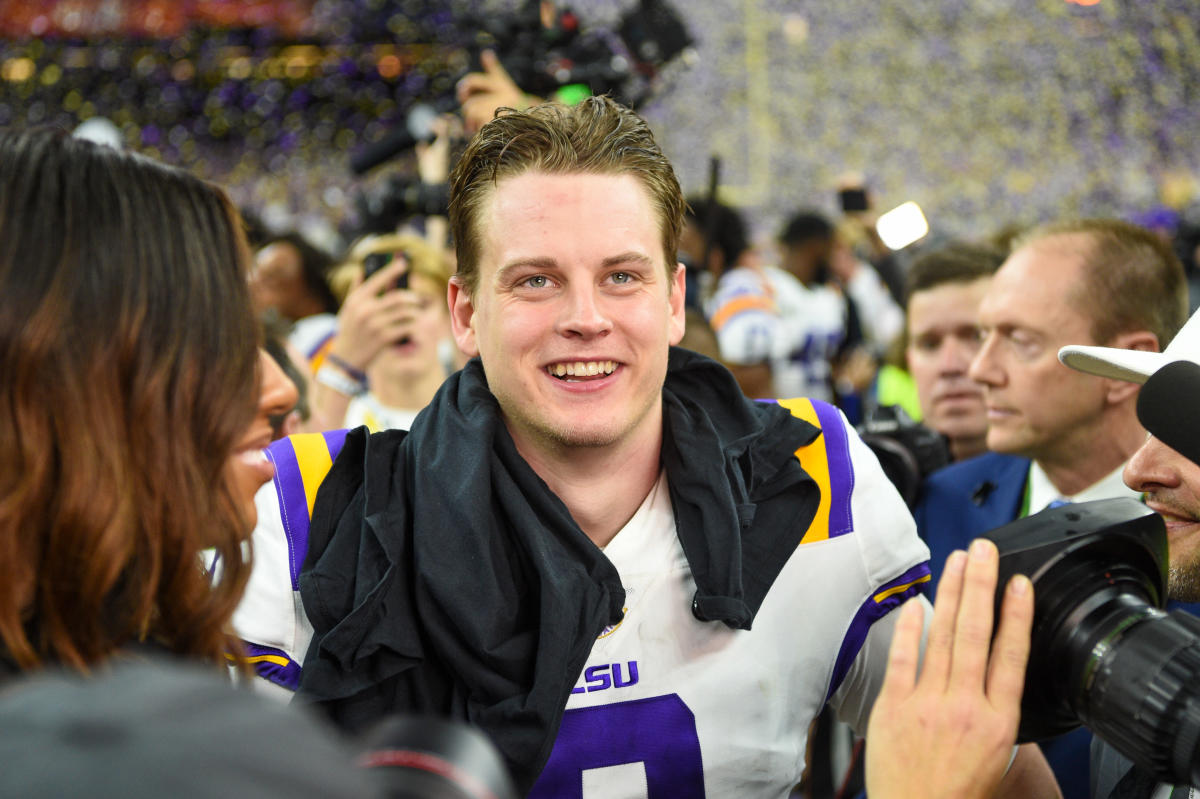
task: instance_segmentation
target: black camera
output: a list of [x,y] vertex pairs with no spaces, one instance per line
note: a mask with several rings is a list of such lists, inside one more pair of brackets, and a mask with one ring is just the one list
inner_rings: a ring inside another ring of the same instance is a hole
[[376,777],[388,799],[516,799],[517,793],[499,751],[482,732],[466,723],[445,718],[411,715],[396,715],[381,720],[364,734],[358,745],[358,763]]
[[393,232],[400,222],[414,216],[447,216],[449,204],[449,184],[428,184],[414,178],[392,175],[373,191],[360,193],[355,198],[355,213],[359,234]]
[[[390,252],[375,252],[363,257],[363,275],[365,280],[391,263],[394,259],[398,257],[410,263],[407,253],[403,252],[396,253]],[[409,285],[409,272],[405,271],[397,279],[391,288],[398,289],[407,289]]]
[[885,474],[896,488],[910,509],[914,508],[919,496],[921,485],[928,474],[950,463],[952,459],[945,438],[935,431],[913,420],[898,406],[881,406],[871,410],[856,429],[862,439],[877,457]]
[[1182,611],[1165,612],[1168,552],[1164,520],[1132,497],[1071,504],[1046,510],[984,534],[1000,548],[1000,574],[997,609],[1007,580],[1018,573],[1031,577],[1035,593],[1035,614],[1019,735],[1020,742],[1038,740],[1066,732],[1082,724],[1165,783],[1200,785],[1200,619]]

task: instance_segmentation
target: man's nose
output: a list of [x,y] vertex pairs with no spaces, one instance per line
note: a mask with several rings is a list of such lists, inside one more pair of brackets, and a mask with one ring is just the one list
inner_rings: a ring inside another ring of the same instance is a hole
[[565,293],[558,323],[558,332],[563,335],[590,338],[607,334],[612,328],[612,319],[603,296],[596,287],[590,284],[573,284]]
[[939,372],[944,375],[958,375],[966,373],[970,365],[974,352],[960,339],[955,336],[946,336],[940,344],[938,351],[938,364]]
[[977,382],[987,385],[1001,385],[1004,377],[996,358],[996,337],[992,334],[988,334],[974,357],[971,361],[967,371],[968,377]]
[[1159,487],[1173,488],[1180,484],[1179,472],[1173,467],[1175,460],[1184,458],[1153,436],[1148,436],[1146,440],[1128,461],[1123,471],[1123,479],[1127,486],[1136,491],[1147,492]]

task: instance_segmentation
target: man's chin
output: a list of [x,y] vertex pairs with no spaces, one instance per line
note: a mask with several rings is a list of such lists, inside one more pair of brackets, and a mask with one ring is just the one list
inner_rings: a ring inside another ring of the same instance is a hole
[[1200,564],[1193,563],[1186,567],[1177,569],[1173,567],[1168,570],[1168,597],[1172,600],[1190,603],[1200,602]]
[[1168,546],[1171,551],[1171,557],[1168,569],[1168,595],[1170,599],[1185,602],[1200,602],[1200,542],[1196,533],[1189,536],[1172,535],[1168,530]]

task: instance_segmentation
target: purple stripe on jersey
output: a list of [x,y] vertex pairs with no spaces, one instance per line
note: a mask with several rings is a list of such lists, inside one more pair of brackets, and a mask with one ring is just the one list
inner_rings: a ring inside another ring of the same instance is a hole
[[[275,454],[276,445],[287,444],[278,447],[279,461],[272,458],[276,466],[275,484],[280,503],[283,525],[288,542],[290,575],[292,590],[298,590],[298,579],[307,551],[310,521],[307,497],[302,474],[295,450],[289,439],[284,439],[268,447],[268,456]],[[348,430],[340,429],[321,433],[331,461],[336,459],[345,442]]]
[[338,430],[327,431],[322,434],[324,438],[329,451],[331,460],[335,460],[344,444],[348,429],[340,429]]
[[[835,663],[832,677],[825,701],[839,688],[861,648],[873,623],[880,619],[912,597],[925,592],[930,572],[928,562],[921,562],[896,578],[878,587],[858,610],[845,635]],[[902,590],[877,600],[880,595],[900,586],[908,586]]]
[[256,675],[292,691],[297,691],[302,670],[300,665],[287,656],[283,651],[275,648],[263,646],[244,641],[247,659],[252,663]]
[[854,529],[851,508],[851,496],[854,485],[854,474],[849,454],[847,433],[840,413],[833,405],[816,400],[810,400],[824,437],[830,485],[830,501],[828,523],[828,537],[833,538],[850,532]]
[[280,507],[281,519],[288,544],[292,591],[298,590],[298,575],[300,565],[303,561],[303,553],[297,558],[296,538],[300,538],[306,551],[309,519],[308,506],[301,474],[294,447],[289,439],[285,438],[272,443],[265,452],[275,467],[274,483]]
[[322,337],[310,347],[308,352],[303,353],[306,359],[310,361],[336,336],[336,330],[330,332]]

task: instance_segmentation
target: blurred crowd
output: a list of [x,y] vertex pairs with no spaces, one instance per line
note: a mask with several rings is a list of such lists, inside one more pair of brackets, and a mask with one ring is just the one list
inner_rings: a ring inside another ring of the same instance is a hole
[[[347,536],[330,500],[368,496],[359,547],[396,554],[372,534],[418,517],[387,517],[370,480],[316,491],[333,467],[347,429],[355,456],[379,469],[376,432],[416,430],[421,441],[474,391],[507,400],[495,371],[481,379],[481,337],[506,330],[505,319],[472,317],[460,255],[448,189],[464,151],[478,156],[480,128],[552,101],[575,109],[589,92],[519,85],[494,51],[485,49],[423,131],[396,144],[414,170],[363,201],[355,221],[281,218],[265,203],[237,208],[222,189],[166,162],[131,154],[125,140],[98,144],[39,131],[6,134],[0,144],[0,355],[7,412],[0,414],[0,443],[16,467],[0,472],[0,679],[0,796],[69,796],[110,761],[120,763],[94,795],[380,795],[357,766],[382,767],[392,796],[515,796],[493,744],[466,726],[394,716],[350,739],[335,739],[321,720],[213,686],[212,671],[290,700],[311,637],[300,582],[305,556],[292,550],[293,513]],[[856,431],[870,451],[842,452],[851,492],[857,468],[876,459],[896,490],[882,506],[929,562],[885,576],[876,604],[896,593],[929,594],[961,577],[960,554],[979,533],[1062,504],[1114,497],[1144,498],[1176,522],[1196,509],[1154,498],[1181,483],[1136,416],[1137,385],[1151,373],[1107,350],[1200,357],[1200,332],[1187,319],[1200,305],[1200,222],[1162,208],[1135,218],[1045,219],[1029,226],[992,218],[954,239],[923,231],[904,243],[888,242],[869,176],[855,174],[830,187],[799,186],[775,231],[716,187],[684,186],[676,253],[683,274],[662,292],[685,321],[665,361],[714,369],[704,388],[739,410],[808,397],[814,431],[796,454],[826,492],[818,517],[829,523],[836,430]],[[863,724],[851,729],[825,712],[813,721],[805,775],[790,788],[794,797],[850,796],[864,789]],[[1040,785],[1045,771],[1069,799],[1089,796],[1089,731],[1081,730],[1012,751],[1009,775]],[[530,515],[570,515],[562,499],[580,487],[548,470],[513,468],[486,485],[488,497],[536,489],[552,499]],[[408,595],[379,598],[367,568],[336,582],[359,602],[347,614],[366,627],[411,611]],[[1200,599],[1200,571],[1172,567],[1171,600],[1189,612]],[[551,377],[598,377],[623,367],[604,360],[548,364]],[[453,471],[477,454],[468,440],[441,443],[436,468]],[[291,447],[298,492],[288,496],[279,455],[262,455],[275,441]],[[622,554],[611,536],[580,558],[595,572]],[[255,634],[269,615],[299,631],[285,643]],[[498,437],[501,456],[525,463],[527,441]],[[814,466],[799,455],[819,434],[830,460]],[[428,486],[410,475],[387,488],[404,497]],[[285,587],[269,598],[263,564],[275,565]],[[180,778],[202,771],[220,787],[210,794]],[[629,124],[628,109],[594,97],[592,105]],[[492,598],[507,589],[474,583],[458,594]],[[409,658],[374,638],[354,650]],[[83,690],[79,673],[107,680],[105,692]],[[859,654],[835,649],[841,680]],[[278,552],[260,548],[259,535],[279,528]],[[464,761],[428,765],[441,745]],[[568,178],[612,180],[615,174],[578,169]],[[413,595],[428,577],[424,560],[413,567]],[[519,180],[492,172],[491,192]],[[397,549],[415,562],[417,546],[406,537]],[[448,515],[458,494],[430,501]],[[620,662],[600,690],[622,683]],[[653,449],[652,478],[668,473]],[[496,546],[526,547],[507,532]],[[533,567],[504,560],[514,576]],[[660,436],[663,463],[676,454]],[[210,734],[228,745],[209,751]]]

